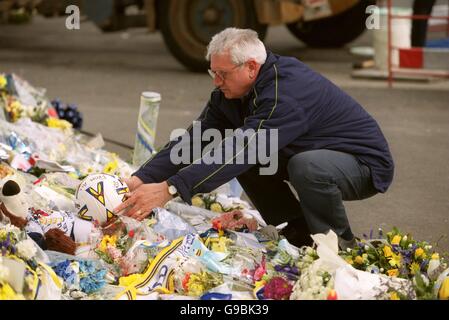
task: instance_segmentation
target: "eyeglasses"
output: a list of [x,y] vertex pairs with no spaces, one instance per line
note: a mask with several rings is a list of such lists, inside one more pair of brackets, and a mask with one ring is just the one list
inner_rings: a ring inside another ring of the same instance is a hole
[[231,72],[237,68],[243,65],[245,63],[240,63],[232,68],[228,71],[214,71],[210,69],[208,69],[208,72],[211,77],[215,80],[216,77],[220,78],[220,80],[224,81],[226,80],[226,76]]

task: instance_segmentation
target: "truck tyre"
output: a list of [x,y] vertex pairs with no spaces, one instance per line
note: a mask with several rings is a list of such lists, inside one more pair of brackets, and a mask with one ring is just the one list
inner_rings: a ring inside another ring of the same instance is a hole
[[182,0],[163,0],[158,3],[158,16],[160,17],[159,24],[164,40],[169,50],[175,57],[180,62],[191,71],[200,72],[207,70],[209,64],[205,59],[207,45],[210,41],[213,35],[226,28],[232,26],[243,28],[250,28],[258,32],[260,38],[263,40],[268,26],[258,23],[252,0],[194,0],[190,1]]
[[365,12],[367,6],[375,4],[377,1],[369,0],[361,0],[361,1],[346,11],[337,15],[330,17],[306,22],[300,21],[286,25],[290,32],[297,38],[309,46],[314,47],[326,48],[331,47],[340,47],[354,40],[366,30],[365,22],[368,16]]

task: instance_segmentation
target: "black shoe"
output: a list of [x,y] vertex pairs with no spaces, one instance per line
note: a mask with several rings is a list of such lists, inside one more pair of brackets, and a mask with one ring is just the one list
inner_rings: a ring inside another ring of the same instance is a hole
[[361,240],[357,237],[354,237],[350,240],[344,240],[344,239],[339,237],[338,240],[338,245],[340,250],[343,251],[347,251],[348,248],[352,250],[353,249],[357,246],[360,241]]
[[293,220],[288,222],[288,224],[285,228],[281,230],[280,234],[284,236],[288,241],[288,242],[297,247],[308,246],[313,246],[313,241],[310,235],[307,225],[297,220]]

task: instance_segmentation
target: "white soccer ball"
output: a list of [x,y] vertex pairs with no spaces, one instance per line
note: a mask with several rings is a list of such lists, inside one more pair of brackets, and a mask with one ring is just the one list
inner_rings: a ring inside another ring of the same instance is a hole
[[116,176],[102,173],[103,174],[92,174],[88,176],[81,182],[76,191],[76,206],[78,210],[78,214],[80,218],[89,221],[97,221],[101,225],[113,218],[114,216],[113,210],[125,200],[125,195],[129,190],[128,186]]

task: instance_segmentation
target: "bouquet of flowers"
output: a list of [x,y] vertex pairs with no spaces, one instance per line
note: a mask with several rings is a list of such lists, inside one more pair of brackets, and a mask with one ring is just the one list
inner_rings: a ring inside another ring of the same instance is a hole
[[315,249],[311,247],[302,247],[300,250],[300,257],[295,263],[300,273],[298,281],[294,285],[290,299],[295,300],[313,300],[320,299],[318,300],[328,299],[330,300],[335,298],[335,292],[333,291],[334,285],[334,280],[331,274],[326,270],[313,264],[318,259],[318,255]]
[[[38,274],[39,263],[36,259],[37,250],[37,245],[27,236],[26,232],[10,224],[6,225],[0,224],[0,249],[1,253],[0,264],[0,300],[5,299],[35,299],[37,295],[37,285],[39,281]],[[18,281],[12,278],[23,279],[23,284]]]
[[208,271],[206,267],[196,256],[189,256],[189,257],[178,259],[175,267],[173,270],[174,275],[173,278],[174,291],[178,294],[191,296],[195,297],[199,297],[209,290],[222,284],[223,282],[223,278],[221,274]]
[[99,265],[96,261],[82,260],[70,260],[68,259],[61,262],[51,265],[56,274],[62,278],[64,282],[64,286],[63,293],[71,298],[79,299],[99,292],[106,284],[106,280],[107,270]]
[[33,88],[30,84],[14,74],[0,74],[0,107],[2,107],[6,114],[8,121],[15,122],[19,119],[25,117],[31,118],[33,121],[45,124],[47,119],[51,116],[58,118],[56,114],[52,114],[49,109],[49,102],[44,95],[44,90]]
[[[378,239],[372,239],[372,235],[368,238],[360,240],[355,248],[339,253],[345,260],[355,268],[361,270],[373,273],[378,273],[413,281],[413,285],[418,299],[436,299],[438,295],[438,291],[436,287],[439,276],[447,266],[446,260],[437,253],[429,243],[425,241],[416,241],[411,235],[400,232],[397,228],[393,228],[392,231],[385,234],[379,228],[379,235]],[[408,299],[411,298],[391,291],[392,298]]]
[[154,232],[143,222],[139,222],[131,218],[125,217],[119,217],[103,229],[103,235],[94,246],[94,250],[98,257],[107,263],[110,267],[112,273],[117,277],[127,276],[136,273],[141,273],[149,263],[149,259],[157,254],[157,247],[146,245],[150,243],[162,241],[164,238]]
[[230,212],[236,210],[241,210],[246,209],[249,207],[242,201],[235,202],[235,198],[230,198],[224,195],[215,193],[209,193],[207,194],[199,194],[195,195],[192,199],[192,205],[198,207],[220,213],[226,212]]
[[267,255],[262,257],[262,260],[254,272],[255,296],[261,299],[288,300],[292,293],[293,287],[299,276],[300,272],[297,263],[301,257],[297,248],[293,247],[284,239],[280,241],[267,244]]
[[256,219],[252,216],[244,213],[239,210],[235,210],[233,211],[224,213],[217,217],[212,220],[212,225],[214,229],[219,230],[229,230],[243,232],[252,232],[258,230],[258,223]]
[[202,295],[209,290],[222,284],[223,280],[222,276],[218,273],[214,273],[208,272],[204,270],[198,273],[191,273],[187,272],[182,279],[182,286],[183,290],[179,293],[187,294],[186,295],[198,297]]

